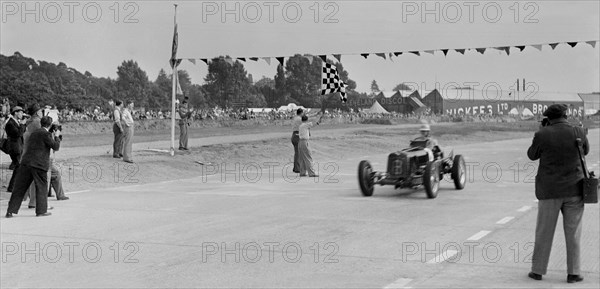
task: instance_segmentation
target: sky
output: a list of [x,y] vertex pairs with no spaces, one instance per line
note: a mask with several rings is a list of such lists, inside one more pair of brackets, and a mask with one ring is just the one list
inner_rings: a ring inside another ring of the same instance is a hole
[[[342,54],[341,61],[360,92],[370,92],[371,82],[376,80],[381,90],[391,90],[398,84],[404,82],[417,89],[428,90],[458,85],[484,88],[493,85],[504,90],[514,90],[517,79],[526,79],[528,89],[553,92],[600,92],[600,47],[581,43],[573,48],[562,43],[553,50],[545,44],[541,51],[529,46],[522,52],[512,47],[510,53],[488,48],[483,55],[471,49],[463,55],[451,50],[446,57],[441,51],[418,56],[407,53],[386,60],[373,54],[366,59],[359,54],[371,53],[510,46],[593,40],[600,40],[600,1],[365,1],[70,1],[7,1],[1,0],[0,53],[10,55],[17,51],[27,57],[56,63],[62,62],[82,72],[89,71],[95,76],[116,78],[117,67],[125,60],[134,59],[147,73],[150,80],[155,80],[160,69],[170,70],[169,62],[174,26],[174,4],[178,4],[177,17],[179,36],[178,58],[184,58],[180,68],[189,72],[193,83],[203,84],[208,67],[198,59],[229,55],[233,57],[285,57],[297,54],[325,55]],[[261,59],[257,62],[247,61],[244,65],[255,81],[265,77],[274,78],[278,62],[273,58],[270,64]],[[197,59],[196,65],[185,58]]]

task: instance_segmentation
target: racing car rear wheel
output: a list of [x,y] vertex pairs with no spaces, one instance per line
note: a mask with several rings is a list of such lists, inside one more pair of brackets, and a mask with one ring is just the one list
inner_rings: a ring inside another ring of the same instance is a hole
[[429,162],[426,166],[423,176],[423,183],[428,198],[436,198],[438,193],[440,179],[439,178],[439,164],[438,160],[433,162]]
[[367,197],[373,195],[374,188],[374,184],[373,173],[372,168],[369,162],[364,160],[359,163],[358,172],[359,183],[362,194]]
[[466,183],[466,167],[464,159],[462,155],[457,155],[454,157],[453,164],[451,174],[452,179],[454,180],[455,187],[458,191],[464,188]]

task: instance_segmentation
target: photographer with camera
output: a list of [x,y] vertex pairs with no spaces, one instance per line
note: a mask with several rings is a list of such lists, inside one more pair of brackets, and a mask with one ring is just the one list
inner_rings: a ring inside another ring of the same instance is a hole
[[34,182],[36,187],[36,216],[48,216],[52,214],[46,211],[53,208],[48,208],[47,197],[47,192],[48,180],[47,173],[50,168],[50,150],[58,151],[60,147],[61,137],[60,130],[49,132],[52,125],[52,118],[48,116],[43,116],[40,122],[42,127],[32,133],[26,145],[26,149],[17,172],[15,182],[15,187],[10,199],[6,215],[7,219],[13,217],[13,214],[18,214],[22,202],[25,194],[31,183]]
[[[50,162],[50,170],[47,175],[49,182],[48,188],[46,190],[50,197],[51,188],[55,189],[57,196],[57,200],[68,200],[69,198],[64,195],[60,174],[57,167],[54,164],[54,153],[51,153]],[[26,131],[24,135],[24,143],[26,148],[30,137],[33,132],[41,128],[41,118],[47,114],[36,102],[29,107],[28,113],[33,117],[28,121]],[[28,208],[32,209],[36,207],[36,188],[34,184],[31,184],[26,194],[25,199],[29,196],[29,203]],[[52,134],[56,129],[62,130],[61,126],[53,123],[49,130]],[[23,153],[25,155],[25,149]]]
[[5,146],[6,146],[6,152],[10,157],[12,162],[8,168],[13,171],[7,190],[9,192],[13,191],[17,171],[20,165],[21,156],[23,152],[23,135],[25,131],[27,119],[24,116],[24,112],[22,106],[13,107],[6,123],[5,128],[7,138]]
[[529,159],[534,161],[539,159],[539,166],[535,182],[535,194],[538,200],[538,212],[535,233],[535,242],[532,260],[532,269],[528,276],[533,279],[540,280],[546,274],[556,226],[559,214],[562,213],[567,255],[567,283],[582,282],[580,263],[580,246],[582,230],[582,219],[584,208],[584,202],[582,196],[584,174],[575,139],[580,138],[583,142],[583,152],[587,155],[589,151],[589,144],[583,128],[571,126],[567,121],[567,106],[563,104],[553,104],[542,114],[548,119],[542,122],[539,130],[535,133],[532,143],[527,152]]

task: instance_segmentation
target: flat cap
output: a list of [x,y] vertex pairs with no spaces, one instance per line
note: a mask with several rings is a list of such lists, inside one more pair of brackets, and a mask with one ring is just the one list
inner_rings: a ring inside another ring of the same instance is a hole
[[544,111],[543,116],[545,116],[549,118],[550,119],[554,119],[559,118],[565,116],[568,108],[568,106],[564,104],[552,104]]
[[17,112],[18,111],[24,111],[22,107],[20,106],[16,106],[12,108],[11,111],[13,113]]

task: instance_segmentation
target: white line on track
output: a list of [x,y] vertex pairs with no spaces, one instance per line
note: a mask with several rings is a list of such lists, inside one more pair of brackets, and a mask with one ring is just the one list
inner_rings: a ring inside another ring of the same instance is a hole
[[533,207],[529,206],[524,206],[522,207],[516,211],[520,212],[524,212],[529,210]]
[[513,219],[515,218],[511,216],[507,217],[506,217],[502,219],[495,223],[498,224],[505,224],[509,222]]
[[87,189],[89,190],[83,190],[70,192],[66,192],[64,193],[68,195],[75,194],[88,192],[91,190]]
[[386,289],[391,289],[408,288],[412,288],[410,287],[406,287],[406,285],[412,281],[412,279],[406,278],[399,278],[399,279],[388,285],[383,288]]
[[427,264],[432,264],[441,263],[449,259],[458,253],[458,251],[454,250],[446,250],[439,255],[432,259],[427,262]]
[[482,238],[488,234],[492,232],[491,231],[483,230],[479,232],[472,236],[467,239],[469,241],[476,241]]

